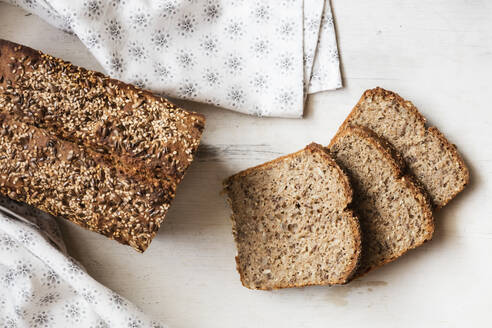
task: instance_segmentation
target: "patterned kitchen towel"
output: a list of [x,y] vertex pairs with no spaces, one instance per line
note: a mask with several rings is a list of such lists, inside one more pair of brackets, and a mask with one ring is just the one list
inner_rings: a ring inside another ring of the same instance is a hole
[[157,328],[166,326],[151,320],[129,301],[95,281],[85,271],[75,260],[69,257],[53,217],[36,210],[28,209],[23,205],[16,205],[9,202],[10,209],[0,205],[0,327],[28,327],[35,328],[68,327],[95,328],[114,327]]
[[77,35],[111,76],[167,96],[207,103],[244,113],[262,116],[291,117],[301,117],[307,93],[336,89],[342,87],[333,19],[329,0],[94,0],[5,0],[40,16],[48,22],[66,31]]

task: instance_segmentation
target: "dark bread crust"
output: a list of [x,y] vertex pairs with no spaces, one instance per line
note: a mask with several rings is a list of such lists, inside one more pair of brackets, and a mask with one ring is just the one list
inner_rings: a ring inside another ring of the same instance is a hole
[[[366,99],[372,99],[375,97],[382,97],[382,99],[390,99],[398,103],[403,108],[409,111],[414,117],[424,128],[424,133],[428,133],[435,136],[440,140],[441,144],[449,153],[454,161],[458,166],[464,177],[465,177],[464,182],[460,187],[440,202],[433,200],[432,205],[436,208],[440,208],[444,206],[466,187],[470,180],[469,171],[463,159],[457,150],[456,146],[448,141],[442,133],[435,127],[428,127],[425,118],[411,102],[404,99],[396,93],[377,87],[376,88],[365,91],[358,102],[354,107],[340,127],[337,133],[345,129],[351,125],[351,121],[358,116],[361,105]],[[378,135],[381,141],[391,145],[383,135]],[[409,166],[405,164],[404,166],[404,170],[409,170]],[[420,185],[425,188],[423,184],[419,182]],[[403,159],[402,155],[398,156]],[[401,152],[395,151],[399,154]]]
[[[391,166],[394,178],[400,180],[407,188],[411,190],[416,201],[420,204],[425,222],[424,231],[424,239],[420,242],[415,244],[410,248],[374,266],[356,272],[353,278],[358,278],[375,269],[385,264],[390,263],[410,250],[415,248],[432,239],[434,231],[434,222],[430,200],[427,194],[423,188],[412,175],[405,173],[405,168],[402,159],[398,159],[400,155],[394,150],[392,146],[383,139],[379,137],[372,131],[364,127],[356,126],[348,126],[343,130],[339,130],[333,138],[328,147],[328,151],[337,142],[339,138],[352,134],[358,135],[364,138],[380,152]],[[357,200],[354,200],[353,205],[356,212],[358,205]],[[362,239],[364,240],[364,233],[362,230]],[[364,257],[364,248],[362,255]]]
[[[343,275],[345,279],[335,282],[314,283],[298,284],[278,285],[273,288],[268,288],[261,286],[255,289],[266,290],[297,287],[304,287],[314,285],[326,285],[345,284],[349,282],[352,277],[356,274],[361,256],[362,250],[362,238],[360,225],[357,216],[349,207],[352,200],[352,189],[350,185],[349,179],[342,169],[336,163],[331,157],[326,149],[322,146],[315,143],[311,143],[303,149],[294,153],[279,157],[273,160],[242,171],[224,180],[223,185],[225,194],[228,195],[227,200],[232,210],[231,220],[233,224],[233,234],[236,242],[237,231],[235,227],[234,210],[232,200],[229,196],[229,188],[233,180],[240,179],[254,172],[273,166],[282,161],[289,161],[304,152],[317,153],[321,154],[327,165],[335,167],[342,181],[344,188],[344,196],[347,200],[346,208],[342,210],[353,219],[349,220],[351,227],[351,232],[354,237],[356,253],[352,262],[347,268]],[[243,286],[247,288],[251,288],[245,281],[244,274],[241,269],[239,256],[235,257],[237,271],[240,275],[240,279]]]
[[[76,213],[80,208],[65,209],[67,199],[53,192],[62,172],[54,172],[50,187],[45,190],[36,186],[32,177],[24,181],[26,185],[9,185],[9,177],[0,179],[0,192],[11,198],[25,202],[107,236],[142,252],[148,247],[174,198],[177,186],[182,179],[197,150],[206,120],[202,115],[188,112],[162,98],[128,84],[110,78],[101,73],[84,69],[25,46],[0,39],[0,116],[4,128],[19,126],[29,134],[38,136],[42,144],[30,139],[27,144],[28,149],[46,149],[46,140],[51,140],[58,155],[51,158],[52,165],[44,166],[45,170],[63,166],[68,152],[73,154],[69,156],[87,158],[73,171],[65,174],[76,180],[79,169],[97,173],[104,171],[103,178],[94,177],[96,182],[116,184],[104,178],[133,182],[133,186],[124,192],[137,193],[132,199],[124,201],[109,188],[93,203],[84,204],[96,207],[85,209],[86,219],[80,219]],[[98,193],[98,187],[91,182],[71,195],[73,203],[84,193]],[[4,151],[9,147],[14,147],[19,140],[7,138]],[[20,152],[18,160],[21,166],[31,154]],[[12,165],[18,164],[8,162],[0,170],[12,170]],[[32,167],[33,174],[41,174],[37,167]],[[96,163],[97,168],[92,167],[90,163]],[[16,183],[23,183],[21,178]],[[65,181],[58,181],[63,186]]]
[[345,194],[344,196],[348,199],[347,204],[352,203],[352,189],[348,178],[341,168],[336,163],[331,157],[327,151],[324,147],[318,144],[313,142],[308,145],[303,149],[293,153],[287,155],[281,156],[275,159],[261,164],[247,169],[239,172],[235,174],[224,180],[223,184],[224,190],[228,190],[227,189],[233,179],[237,179],[246,176],[255,171],[259,171],[259,170],[273,166],[277,163],[284,161],[289,160],[306,151],[313,153],[315,152],[319,152],[323,154],[323,158],[327,161],[327,164],[336,168],[343,179],[343,183],[345,187]]
[[[0,112],[8,113],[18,120],[47,130],[60,138],[84,145],[98,152],[107,154],[124,165],[137,171],[146,171],[147,174],[179,183],[198,148],[206,120],[203,115],[186,111],[177,107],[168,100],[154,95],[150,92],[111,78],[99,72],[91,71],[25,46],[0,39],[0,84],[2,97],[14,98],[13,93],[24,94],[22,104],[13,103],[11,108],[0,105]],[[95,89],[100,89],[101,93],[81,99],[89,105],[98,101],[110,108],[115,106],[117,100],[128,103],[119,111],[103,110],[103,116],[95,114],[84,116],[83,127],[77,124],[82,120],[75,120],[88,106],[75,111],[75,106],[59,106],[53,109],[53,115],[49,115],[43,102],[36,98],[36,94],[61,94],[70,90],[63,90],[61,83],[55,86],[46,79],[36,85],[37,90],[27,85],[30,81],[30,76],[43,70],[45,76],[53,75],[66,76],[88,93]],[[159,132],[134,141],[125,146],[117,135],[126,132],[121,129],[123,112],[136,121],[135,125],[139,125],[152,132],[152,121],[163,120],[166,116],[178,118],[172,121],[176,128],[157,127],[167,134],[171,134],[167,142],[158,142]],[[73,117],[74,121],[61,122],[62,113]],[[141,147],[131,147],[138,143]],[[150,147],[145,149],[142,145]],[[174,138],[173,133],[178,137]]]
[[80,145],[57,138],[46,131],[15,120],[4,114],[0,114],[0,192],[12,199],[26,203],[56,216],[64,218],[85,228],[102,234],[123,244],[128,244],[138,251],[143,252],[149,245],[164,218],[174,193],[174,186],[166,181],[127,172],[113,163],[111,157],[95,152]]

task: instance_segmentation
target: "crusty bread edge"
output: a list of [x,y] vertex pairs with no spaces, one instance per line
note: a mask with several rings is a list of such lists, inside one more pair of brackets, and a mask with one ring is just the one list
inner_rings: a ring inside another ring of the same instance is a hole
[[348,178],[341,168],[337,164],[326,151],[323,146],[320,145],[313,142],[308,145],[304,148],[296,152],[286,155],[284,155],[272,160],[244,170],[237,173],[225,179],[223,182],[224,189],[226,189],[232,180],[245,176],[257,170],[270,167],[277,163],[282,161],[289,160],[307,150],[313,153],[313,152],[320,151],[329,164],[337,169],[340,175],[344,179],[343,183],[345,187],[345,196],[348,200],[347,204],[351,203],[353,195],[352,189]]
[[[195,119],[194,129],[196,133],[197,145],[191,149],[191,155],[194,162],[203,135],[203,131],[206,121],[205,116],[201,114],[187,110],[176,105],[163,96],[155,95],[151,92],[109,77],[109,76],[97,71],[90,70],[80,66],[75,65],[70,62],[24,45],[0,38],[0,58],[5,47],[11,51],[16,49],[24,51],[26,57],[29,56],[37,61],[42,59],[45,56],[51,57],[55,60],[60,60],[75,67],[83,72],[93,72],[95,76],[105,80],[112,84],[117,85],[120,89],[125,89],[153,100],[160,102],[164,105],[167,103],[171,108],[182,110],[191,118]],[[103,154],[105,158],[110,158],[112,163],[115,167],[129,175],[133,175],[141,179],[148,179],[149,183],[160,180],[159,178],[149,175],[149,172],[143,167],[139,167],[137,161],[133,157],[126,155]],[[184,169],[181,175],[175,174],[168,181],[172,187],[169,199],[166,203],[170,206],[175,197],[177,188],[187,172],[192,162],[190,162]],[[110,239],[116,240],[123,245],[128,245],[142,254],[150,245],[158,230],[154,231],[152,236],[147,243],[139,245],[136,247],[122,241],[103,234],[96,229],[93,229],[83,226],[82,227],[101,234]],[[85,150],[91,153],[98,154],[102,154],[90,147],[83,145]],[[69,140],[59,136],[55,137],[59,139],[71,143],[78,144],[73,140]],[[45,129],[34,126],[34,128],[41,130],[51,135],[56,135]],[[159,228],[165,219],[167,215],[163,215],[158,222]],[[67,217],[63,216],[63,218],[76,224],[81,226]],[[126,161],[127,163],[121,165],[120,161]],[[0,71],[1,76],[5,77]],[[14,74],[9,71],[8,74]],[[9,114],[3,114],[9,116]]]
[[[94,76],[117,86],[121,90],[143,96],[147,99],[151,99],[160,103],[167,108],[183,111],[191,121],[195,120],[193,127],[190,131],[197,139],[197,146],[191,148],[191,155],[194,160],[203,136],[203,132],[206,121],[205,116],[201,114],[187,110],[174,104],[166,98],[155,94],[147,90],[141,89],[133,85],[111,78],[103,73],[75,65],[70,62],[24,45],[18,44],[4,39],[0,39],[0,57],[2,57],[2,52],[5,47],[10,51],[16,52],[16,49],[21,50],[26,54],[24,55],[36,61],[40,61],[45,57],[51,58],[55,61],[59,60],[74,67],[84,73],[93,73]],[[127,154],[109,154],[113,157],[115,162],[122,161],[127,166],[137,172],[145,171],[145,174],[154,175],[154,173],[144,164],[134,157]],[[191,162],[183,169],[183,172],[177,172],[172,175],[176,186],[182,181]],[[89,148],[93,148],[86,144],[84,140],[80,141],[64,138],[58,134],[59,139],[66,140],[84,145]],[[15,78],[9,70],[4,77],[12,79]]]
[[[74,65],[79,68],[83,71],[96,73],[96,77],[97,76],[107,80],[111,83],[117,85],[122,89],[127,89],[131,90],[136,93],[139,93],[153,99],[163,102],[167,102],[175,107],[186,111],[186,112],[200,121],[204,124],[205,122],[205,116],[199,113],[189,111],[177,106],[166,98],[154,94],[148,90],[143,89],[139,88],[134,85],[130,84],[111,78],[107,75],[101,72],[92,70],[73,64],[69,61],[64,60],[62,59],[65,63]],[[12,41],[6,40],[0,38],[0,49],[4,46],[11,48],[19,47],[28,52],[30,56],[36,57],[40,59],[43,55],[47,55],[57,59],[59,58],[48,54],[42,51],[34,49],[28,46],[19,44]]]
[[305,151],[315,152],[319,152],[328,164],[336,168],[340,177],[342,177],[345,188],[345,197],[348,201],[344,210],[351,218],[350,222],[355,244],[354,247],[356,251],[354,258],[351,264],[344,273],[344,280],[337,282],[315,283],[283,285],[279,285],[272,288],[254,287],[247,285],[244,279],[244,274],[241,270],[239,264],[239,255],[235,256],[236,268],[240,276],[240,280],[243,286],[249,289],[256,290],[273,290],[285,288],[291,288],[313,286],[319,286],[342,285],[348,283],[356,273],[358,268],[362,253],[362,233],[358,218],[349,207],[352,201],[353,194],[349,179],[345,173],[331,157],[326,149],[322,146],[315,143],[311,143],[303,149],[293,153],[279,157],[275,159],[239,172],[224,180],[223,185],[223,191],[226,195],[226,199],[232,211],[230,218],[232,222],[232,227],[234,239],[237,247],[236,228],[232,204],[232,200],[229,196],[228,192],[228,188],[232,180],[245,176],[254,171],[271,166],[283,160],[288,160]]
[[[470,180],[470,173],[462,157],[458,152],[456,146],[447,140],[443,134],[439,131],[437,127],[432,126],[428,127],[426,118],[421,114],[412,102],[403,98],[397,93],[378,87],[366,90],[361,97],[358,102],[351,111],[338,130],[337,134],[349,126],[349,122],[352,117],[356,115],[361,103],[367,98],[372,97],[376,95],[380,95],[384,98],[391,96],[403,107],[409,110],[423,125],[425,129],[425,133],[430,133],[436,135],[441,141],[444,147],[449,150],[452,156],[461,169],[465,178],[465,182],[460,189],[456,190],[451,196],[440,204],[432,203],[433,207],[437,209],[444,207],[448,203],[468,185]],[[384,138],[380,137],[380,140],[385,140]],[[406,164],[403,169],[407,169]]]
[[422,240],[411,247],[377,265],[370,267],[363,272],[356,272],[353,278],[358,278],[366,274],[375,269],[393,261],[405,254],[410,250],[418,247],[430,240],[431,240],[434,232],[434,219],[432,213],[432,209],[429,197],[423,188],[414,177],[404,172],[404,168],[400,166],[397,160],[393,157],[396,152],[385,140],[377,136],[374,132],[367,128],[358,126],[348,126],[343,130],[339,130],[329,144],[328,149],[335,143],[337,139],[347,134],[352,133],[357,134],[365,138],[387,158],[392,167],[395,178],[400,180],[413,190],[414,197],[421,206],[424,214],[424,219],[427,223],[425,226],[425,234]]
[[464,184],[446,199],[440,204],[435,204],[437,209],[444,207],[446,205],[460,193],[469,184],[470,180],[470,174],[469,170],[464,161],[463,157],[459,154],[456,146],[448,141],[439,129],[433,126],[428,128],[426,132],[433,134],[440,140],[442,144],[453,156],[455,161],[458,165],[464,178]]

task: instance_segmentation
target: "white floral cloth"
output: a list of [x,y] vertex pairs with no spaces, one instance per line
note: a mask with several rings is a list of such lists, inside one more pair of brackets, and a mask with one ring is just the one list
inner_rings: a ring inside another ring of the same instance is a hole
[[6,0],[42,17],[48,22],[78,36],[111,76],[167,96],[207,103],[244,113],[262,116],[301,117],[307,93],[336,89],[342,87],[333,19],[329,0],[95,0]]
[[126,299],[103,286],[89,276],[77,262],[68,256],[55,220],[49,215],[9,202],[9,207],[14,206],[13,211],[0,205],[0,327],[5,328],[27,327],[36,328],[65,327],[103,328],[107,327],[150,328],[166,327],[161,324],[151,320]]

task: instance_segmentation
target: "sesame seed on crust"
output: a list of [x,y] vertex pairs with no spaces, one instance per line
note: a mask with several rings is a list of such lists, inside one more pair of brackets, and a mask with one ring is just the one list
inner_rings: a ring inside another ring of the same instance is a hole
[[88,70],[34,50],[8,41],[0,40],[0,113],[1,117],[0,144],[0,192],[14,199],[28,203],[55,215],[63,217],[87,228],[129,245],[140,251],[144,251],[162,222],[176,189],[199,146],[205,120],[202,116],[177,107],[165,99],[108,77],[100,73]]

